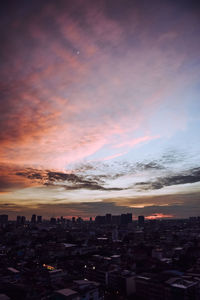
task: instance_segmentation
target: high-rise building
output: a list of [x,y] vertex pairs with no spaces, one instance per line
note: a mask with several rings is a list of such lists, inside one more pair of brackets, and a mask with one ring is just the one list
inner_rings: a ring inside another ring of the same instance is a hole
[[132,223],[132,213],[127,213],[127,221],[128,223]]
[[21,224],[21,216],[17,216],[16,222],[18,226],[19,225]]
[[111,214],[106,214],[105,219],[106,217],[106,224],[111,224],[112,216]]
[[121,217],[121,223],[122,225],[126,225],[130,223],[132,223],[132,213],[128,213],[126,214],[122,214]]
[[121,216],[119,215],[112,215],[112,224],[119,225],[120,225],[121,220]]
[[33,214],[31,219],[31,223],[34,224],[36,223],[36,216],[37,215]]
[[56,223],[56,218],[51,217],[53,218],[50,219],[50,223],[53,225],[57,224]]
[[95,223],[100,224],[105,224],[106,217],[104,216],[96,216],[95,219]]
[[6,224],[8,221],[8,215],[0,215],[0,224]]
[[24,225],[26,221],[26,217],[24,216],[22,216],[21,219],[21,224]]
[[140,227],[144,227],[145,221],[145,217],[143,216],[138,216],[138,226]]
[[24,216],[17,216],[17,217],[16,221],[17,225],[24,225],[26,221],[26,217]]
[[37,222],[38,224],[42,223],[42,216],[37,216]]

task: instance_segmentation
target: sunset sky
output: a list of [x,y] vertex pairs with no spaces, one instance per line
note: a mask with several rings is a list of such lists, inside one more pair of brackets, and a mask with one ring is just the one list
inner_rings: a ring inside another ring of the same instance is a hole
[[61,216],[80,216],[84,218],[108,213],[117,214],[132,212],[134,217],[142,214],[148,217],[187,217],[200,215],[200,6],[198,1],[188,0],[169,1],[127,0],[48,0],[12,1],[8,0],[1,4],[0,15],[0,90],[0,214],[7,213],[11,219],[21,214],[29,217],[34,213],[44,217]]

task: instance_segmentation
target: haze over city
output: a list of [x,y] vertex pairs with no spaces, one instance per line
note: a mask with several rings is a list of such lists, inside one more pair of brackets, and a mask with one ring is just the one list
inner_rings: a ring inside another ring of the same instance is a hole
[[200,14],[199,3],[192,1],[154,1],[107,0],[45,1],[33,1],[5,1],[1,6],[1,33],[0,38],[1,50],[0,147],[0,212],[14,219],[20,214],[29,217],[34,213],[47,218],[61,216],[67,217],[76,216],[87,218],[108,213],[115,215],[130,212],[135,218],[139,215],[143,215],[147,218],[186,218],[200,215],[200,131]]

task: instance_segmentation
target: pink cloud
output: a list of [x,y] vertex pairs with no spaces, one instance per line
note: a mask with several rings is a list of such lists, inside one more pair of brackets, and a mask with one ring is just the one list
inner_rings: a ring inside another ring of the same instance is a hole
[[145,136],[137,138],[121,143],[114,146],[115,148],[128,147],[133,147],[141,143],[152,140],[152,139],[159,138],[159,136]]
[[126,154],[128,152],[124,151],[126,152],[123,152],[112,155],[99,159],[100,160],[104,161],[109,160],[122,156]]
[[[22,20],[18,22],[17,27],[21,32],[21,43],[13,36],[12,43],[17,45],[15,55],[8,49],[9,58],[13,67],[3,68],[4,78],[10,78],[10,72],[12,68],[12,79],[2,106],[4,118],[1,124],[1,143],[0,158],[2,162],[8,163],[13,160],[20,164],[43,165],[58,168],[65,168],[68,163],[83,159],[99,151],[105,146],[109,145],[110,149],[125,147],[130,148],[159,137],[150,133],[134,140],[129,137],[138,135],[138,129],[142,132],[148,132],[148,122],[164,101],[169,101],[166,96],[179,81],[181,76],[176,72],[184,60],[186,55],[177,55],[176,51],[167,55],[163,55],[162,43],[164,39],[175,38],[175,34],[166,34],[155,44],[149,39],[141,38],[141,43],[150,43],[145,47],[130,47],[126,40],[127,36],[127,24],[122,24],[105,15],[103,4],[96,7],[92,5],[85,10],[85,17],[82,21],[86,26],[80,26],[79,20],[74,20],[63,3],[64,9],[59,11],[54,5],[49,5],[36,15],[32,16],[25,27]],[[44,22],[46,18],[53,25],[50,31]],[[110,159],[125,154],[121,152],[104,158]],[[134,21],[135,26],[139,21],[139,16],[136,9]],[[79,0],[74,9],[82,7],[83,2]],[[187,121],[180,119],[178,128]],[[136,30],[133,25],[133,36]]]
[[166,218],[172,218],[175,216],[170,214],[157,213],[149,216],[144,217],[147,218],[145,219],[152,220]]

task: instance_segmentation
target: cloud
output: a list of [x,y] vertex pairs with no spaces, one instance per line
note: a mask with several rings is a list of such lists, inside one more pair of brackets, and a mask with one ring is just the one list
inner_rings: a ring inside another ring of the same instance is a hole
[[148,216],[145,217],[146,219],[151,220],[159,219],[166,218],[172,218],[175,216],[173,215],[168,214],[170,215],[166,215],[162,213],[158,213]]
[[[2,22],[7,24],[2,40],[2,54],[3,58],[1,72],[2,86],[1,107],[3,116],[0,123],[1,130],[0,137],[1,143],[0,158],[2,162],[9,163],[13,158],[18,164],[34,165],[61,169],[69,163],[74,162],[93,155],[107,145],[112,149],[116,147],[132,147],[140,143],[150,141],[154,135],[148,133],[148,122],[157,111],[162,103],[166,101],[166,95],[177,86],[181,76],[179,71],[184,62],[193,55],[194,50],[187,43],[180,49],[185,49],[182,55],[179,50],[179,32],[185,36],[187,41],[190,35],[184,30],[191,21],[188,15],[185,27],[179,28],[177,23],[182,21],[181,15],[175,25],[173,34],[165,28],[156,31],[159,20],[152,12],[145,18],[146,9],[138,2],[128,10],[121,2],[108,4],[104,2],[78,1],[74,5],[62,1],[58,4],[35,1],[18,7],[3,15]],[[163,44],[168,43],[169,37],[174,40],[174,48],[167,47],[163,48]],[[143,128],[144,137],[135,138],[138,128]],[[165,13],[167,5],[160,5],[162,15],[166,18]],[[187,83],[191,81],[191,75],[188,71]],[[123,21],[119,13],[123,7]],[[172,131],[177,131],[175,124]]]
[[[107,187],[100,185],[97,181],[93,180],[84,179],[84,177],[82,176],[76,175],[72,173],[67,173],[55,171],[43,170],[38,170],[30,169],[29,167],[29,169],[21,171],[16,172],[16,176],[21,176],[31,180],[36,184],[38,183],[40,185],[42,184],[46,186],[53,187],[62,187],[69,191],[72,190],[78,190],[83,189],[92,190],[113,191],[119,191],[123,190],[123,188],[115,187]],[[96,179],[98,178],[96,175]]]
[[105,157],[101,159],[103,161],[110,160],[118,157],[123,155],[127,153],[128,152],[123,152],[119,153]]
[[0,166],[0,192],[1,194],[6,193],[10,193],[15,190],[20,189],[22,189],[31,185],[31,184],[27,178],[21,179],[23,178],[21,178],[15,174],[16,170],[16,165],[15,167],[1,164],[3,165]]
[[[124,192],[124,197],[120,198],[121,204],[130,204],[126,197],[133,195],[159,190],[166,186],[186,184],[199,181],[199,171],[192,168],[181,173],[184,156],[175,151],[167,152],[163,150],[171,142],[175,144],[174,149],[179,147],[178,133],[184,130],[184,137],[180,144],[186,140],[185,133],[192,120],[189,105],[196,102],[194,86],[198,85],[199,77],[199,17],[195,5],[169,1],[162,3],[153,0],[150,6],[140,1],[98,1],[87,0],[67,1],[58,1],[26,1],[22,4],[6,3],[2,6],[0,21],[2,29],[0,37],[1,51],[0,89],[1,93],[0,102],[0,162],[2,166],[0,180],[0,193],[9,193],[10,199],[18,199],[18,205],[22,196],[33,202],[33,189],[38,200],[40,196],[55,200],[62,197],[67,201],[83,196],[92,202],[102,197],[102,201],[113,196],[119,197],[118,192]],[[156,156],[145,160],[144,156],[158,150],[165,153],[159,160]],[[110,204],[109,208],[121,212],[118,200],[114,200],[118,205]],[[177,172],[166,173],[178,164]],[[106,162],[94,161],[102,157]],[[196,131],[191,130],[187,136],[191,136]],[[185,94],[186,89],[189,95],[188,100]],[[140,197],[140,206],[144,204]],[[77,168],[70,167],[77,163]],[[172,141],[171,136],[177,141]],[[120,149],[119,153],[114,152]]]
[[[166,195],[159,197],[146,197],[145,202],[155,203],[151,205],[142,207],[134,207],[130,205],[133,202],[141,203],[141,198],[133,198],[128,200],[123,203],[123,198],[121,198],[120,206],[114,201],[117,199],[111,199],[106,201],[74,203],[69,200],[61,202],[53,201],[46,203],[40,203],[35,201],[30,201],[24,205],[24,203],[16,203],[12,201],[6,202],[2,202],[0,205],[0,209],[1,213],[9,213],[10,218],[16,218],[16,214],[23,214],[29,217],[34,213],[38,215],[43,215],[43,218],[55,216],[64,216],[68,217],[75,216],[80,216],[84,218],[93,217],[97,215],[104,215],[109,212],[114,215],[118,215],[123,213],[132,212],[135,219],[139,215],[144,215],[145,217],[152,216],[158,216],[158,218],[167,217],[186,218],[189,216],[199,216],[199,193],[196,194],[174,195]],[[170,205],[159,205],[159,200],[160,198],[162,203],[170,203]]]
[[115,145],[116,148],[127,147],[133,147],[141,143],[152,140],[152,139],[159,138],[159,136],[152,137],[150,136],[143,136],[145,137],[141,137],[131,140],[127,141],[117,145]]
[[165,169],[165,167],[157,162],[155,161],[151,161],[146,163],[145,162],[141,163],[136,163],[136,169],[143,170],[160,170]]
[[142,191],[143,190],[155,190],[160,189],[166,186],[178,185],[185,184],[200,182],[200,168],[198,167],[196,168],[182,172],[179,174],[171,175],[164,177],[157,178],[155,181],[149,182],[139,182],[135,184],[140,187]]

